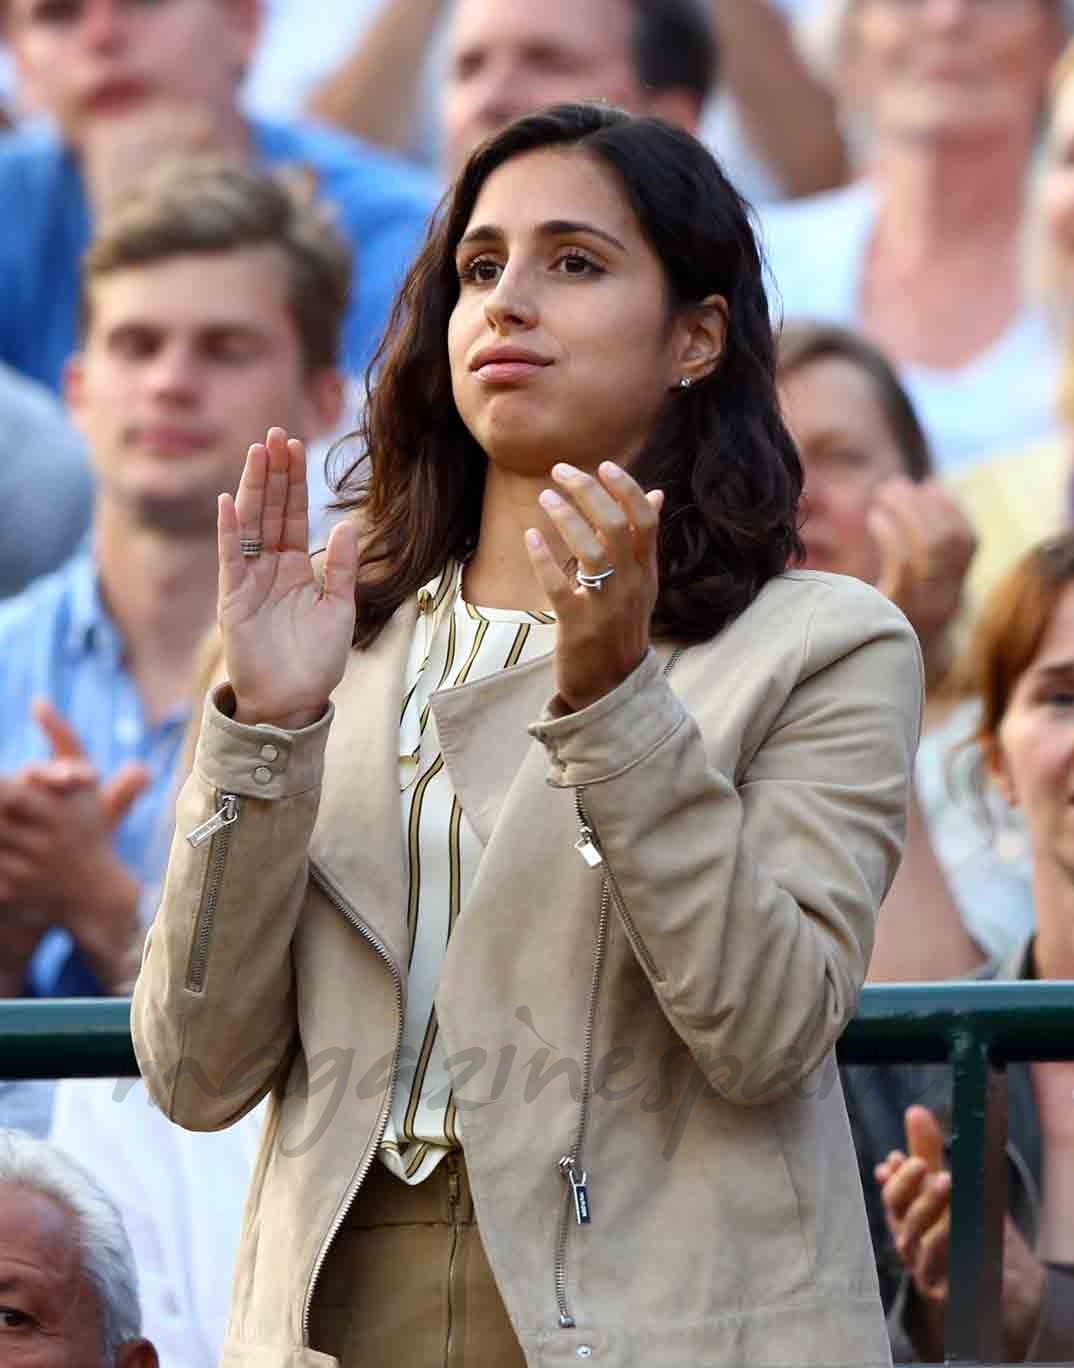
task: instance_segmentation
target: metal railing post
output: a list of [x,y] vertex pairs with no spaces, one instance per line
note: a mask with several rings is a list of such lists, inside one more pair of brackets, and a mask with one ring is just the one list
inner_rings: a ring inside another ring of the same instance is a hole
[[945,1325],[945,1358],[951,1364],[999,1363],[1005,1359],[1002,1325],[1002,1250],[1007,1191],[1006,1166],[1007,1102],[1006,1069],[994,1069],[990,1061],[990,1042],[987,1035],[978,1034],[970,1021],[951,1035],[953,1103],[951,1153],[950,1285]]

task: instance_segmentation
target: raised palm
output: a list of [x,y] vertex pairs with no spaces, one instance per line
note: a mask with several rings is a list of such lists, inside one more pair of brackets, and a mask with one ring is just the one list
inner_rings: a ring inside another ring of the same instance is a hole
[[[320,716],[343,673],[354,630],[358,537],[354,522],[345,519],[333,529],[324,559],[323,582],[315,573],[309,557],[308,498],[305,447],[280,428],[272,428],[264,443],[251,446],[236,497],[221,494],[218,525],[220,575],[218,613],[228,678],[235,692],[240,722],[268,722],[287,727],[306,725]],[[263,550],[255,557],[243,557],[241,541],[260,540]]]

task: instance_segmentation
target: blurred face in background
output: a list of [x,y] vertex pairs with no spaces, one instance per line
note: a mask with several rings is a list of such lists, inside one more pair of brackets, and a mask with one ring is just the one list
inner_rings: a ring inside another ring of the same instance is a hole
[[633,7],[629,0],[457,0],[453,17],[450,64],[444,88],[442,110],[446,162],[451,173],[457,172],[480,141],[524,114],[560,102],[597,97],[637,113],[646,113],[646,97],[636,72],[632,47]]
[[261,0],[6,0],[6,36],[16,64],[21,96],[28,107],[52,115],[68,140],[76,144],[97,125],[164,103],[197,106],[222,119],[233,116],[237,92],[257,36]]
[[880,555],[867,523],[877,489],[886,480],[906,473],[906,462],[899,449],[872,378],[859,365],[839,356],[826,356],[804,362],[779,380],[779,394],[785,420],[798,448],[805,476],[801,534],[807,551],[806,568],[850,575],[874,584],[881,574]]
[[912,139],[970,140],[1008,135],[1032,138],[1044,100],[1049,73],[1064,40],[1059,0],[851,0],[844,42],[849,98],[865,113],[876,136]]
[[86,438],[101,497],[115,501],[136,524],[178,534],[209,533],[215,525],[217,494],[235,489],[247,448],[275,424],[309,440],[339,421],[341,388],[338,372],[308,370],[289,296],[287,267],[282,252],[271,245],[184,256],[117,270],[97,279],[91,286],[91,315],[82,352],[68,367],[67,398],[73,421]]
[[1016,681],[997,733],[986,748],[992,777],[1006,800],[1021,809],[1026,823],[1035,869],[1052,868],[1067,882],[1074,878],[1074,584],[1064,589],[1037,653]]

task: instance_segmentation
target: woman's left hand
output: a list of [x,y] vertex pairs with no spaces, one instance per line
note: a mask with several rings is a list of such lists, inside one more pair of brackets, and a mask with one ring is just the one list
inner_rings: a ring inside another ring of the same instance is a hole
[[663,491],[645,492],[627,472],[610,462],[603,462],[595,477],[565,464],[556,464],[551,473],[556,488],[543,491],[539,502],[577,562],[578,571],[591,576],[614,570],[598,587],[586,588],[559,566],[545,538],[534,528],[526,533],[530,561],[557,617],[556,674],[559,699],[574,712],[586,707],[616,688],[637,668],[649,648],[651,617],[656,603],[658,587],[657,545]]

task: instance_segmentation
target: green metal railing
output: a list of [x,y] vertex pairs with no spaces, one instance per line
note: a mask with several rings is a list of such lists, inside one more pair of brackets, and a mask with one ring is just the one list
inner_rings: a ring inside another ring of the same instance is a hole
[[[1074,983],[944,983],[868,986],[862,994],[858,1013],[839,1045],[842,1064],[951,1063],[953,1074],[951,1287],[945,1333],[947,1362],[954,1364],[1000,1363],[1003,1358],[1000,1323],[1003,1221],[1006,1204],[1006,1064],[1017,1061],[1074,1059]],[[4,1001],[0,1001],[0,1077],[11,1079],[66,1077],[124,1077],[138,1073],[129,1030],[129,1004],[126,1000]]]
[[1002,1251],[1007,1172],[1005,1155],[1007,1124],[1006,1065],[1018,1061],[1074,1059],[1074,983],[948,982],[867,987],[862,994],[858,1013],[839,1045],[841,1063],[904,1063],[951,1062],[953,1083],[952,1178],[950,1247],[951,1275],[945,1330],[945,1359],[952,1364],[1000,1363],[1004,1357],[1001,1323]]

